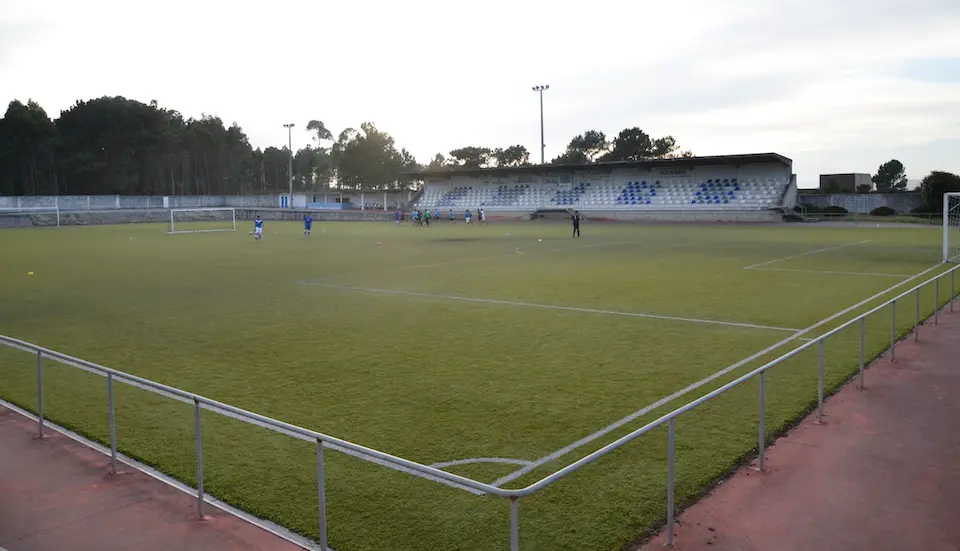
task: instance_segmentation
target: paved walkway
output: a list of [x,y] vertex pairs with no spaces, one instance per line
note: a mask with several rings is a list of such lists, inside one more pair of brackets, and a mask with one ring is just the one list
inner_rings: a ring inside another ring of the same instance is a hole
[[[768,450],[765,474],[745,466],[708,496],[680,515],[675,550],[688,551],[960,551],[960,307],[955,314],[941,315],[939,327],[923,326],[918,345],[911,338],[896,347],[896,364],[883,357],[866,372],[866,390],[860,391],[852,382],[825,404],[825,425],[815,425],[813,415]],[[644,551],[663,550],[663,532],[640,548]]]
[[302,549],[257,527],[208,505],[205,509],[208,517],[202,521],[196,520],[196,502],[194,498],[123,464],[117,476],[109,474],[109,458],[52,430],[42,439],[34,439],[37,424],[14,412],[0,406],[0,547],[12,551],[134,551],[173,550],[294,551]]

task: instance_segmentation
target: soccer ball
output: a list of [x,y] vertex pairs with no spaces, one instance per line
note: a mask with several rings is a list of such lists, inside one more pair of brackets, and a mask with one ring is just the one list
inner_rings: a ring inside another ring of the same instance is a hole
[[253,232],[251,231],[250,230],[249,235],[253,235]]

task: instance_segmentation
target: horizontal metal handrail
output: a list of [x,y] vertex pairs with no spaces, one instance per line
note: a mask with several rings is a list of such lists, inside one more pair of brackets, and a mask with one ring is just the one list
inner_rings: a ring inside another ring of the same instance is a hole
[[675,409],[674,410],[585,456],[579,460],[564,467],[524,488],[513,491],[511,497],[522,497],[530,495],[589,464],[654,429],[662,426],[683,414],[711,400],[785,361],[815,346],[860,321],[898,301],[945,275],[960,269],[960,265],[940,273],[874,308],[857,316],[822,335],[788,352],[720,387]]
[[416,471],[482,492],[508,497],[509,493],[497,487],[432,467],[338,438],[265,416],[170,386],[110,368],[11,337],[0,335],[0,341],[9,346],[41,354],[47,358],[80,365],[92,370],[111,375],[116,379],[129,381],[191,402],[198,402],[214,409],[231,413],[239,419],[256,421],[260,424],[290,432],[350,450],[364,457],[374,458],[394,465]]

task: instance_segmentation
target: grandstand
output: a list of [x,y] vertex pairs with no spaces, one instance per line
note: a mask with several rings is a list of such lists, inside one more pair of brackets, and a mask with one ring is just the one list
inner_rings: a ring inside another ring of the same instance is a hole
[[461,210],[483,208],[489,212],[530,214],[540,210],[573,209],[598,213],[613,211],[639,214],[661,211],[751,211],[760,212],[793,208],[796,201],[796,180],[790,159],[774,153],[703,157],[576,165],[549,165],[421,172],[415,175],[424,180],[423,192],[414,202],[414,207]]

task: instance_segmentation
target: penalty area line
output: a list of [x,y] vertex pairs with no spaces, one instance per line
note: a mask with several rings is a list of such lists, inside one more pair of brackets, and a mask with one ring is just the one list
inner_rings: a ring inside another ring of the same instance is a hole
[[871,240],[864,240],[858,242],[848,243],[835,246],[827,247],[801,253],[789,256],[758,263],[743,267],[746,270],[752,269],[792,259],[824,252],[867,243]]
[[635,312],[586,308],[558,305],[551,305],[527,302],[448,295],[408,291],[374,288],[307,282],[305,285],[359,292],[386,294],[423,298],[479,303],[506,306],[555,310],[595,314],[642,318],[712,325],[716,325],[765,330],[789,332],[796,332],[800,329],[727,321],[703,319]]
[[523,467],[493,482],[492,485],[499,487],[515,480],[535,470],[545,464],[560,458],[585,445],[596,440],[629,423],[705,385],[730,372],[769,353],[795,340],[814,340],[802,336],[891,292],[907,283],[920,277],[940,267],[938,264],[895,284],[804,329],[799,331],[772,345],[711,375],[624,417],[597,431],[553,452],[533,461],[531,465]]
[[782,272],[793,273],[815,274],[836,275],[867,276],[906,278],[911,276],[908,274],[902,274],[867,272],[834,271],[830,270],[816,270],[794,269],[772,268],[744,268],[745,270],[756,271]]

